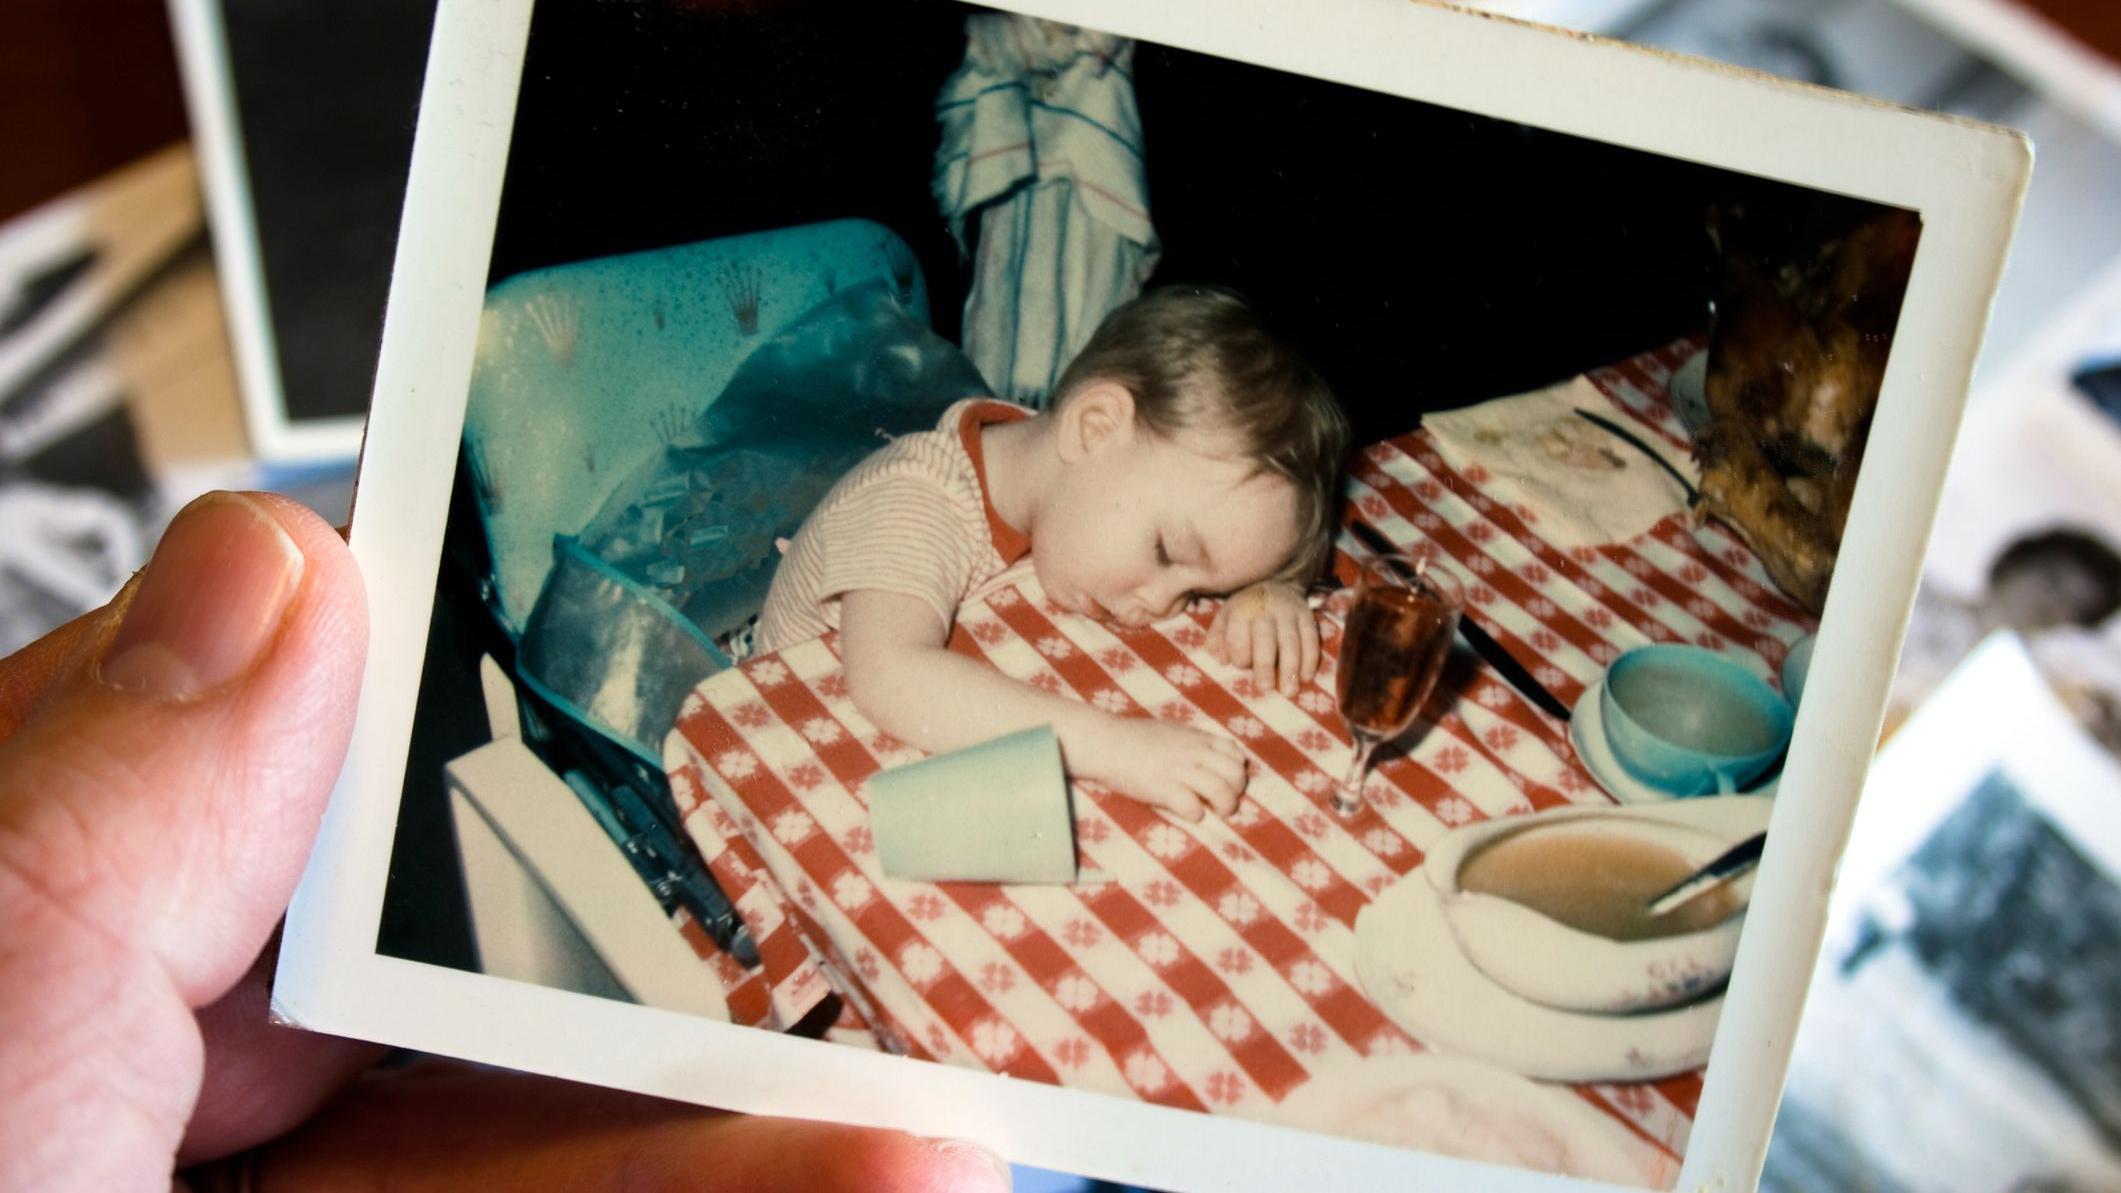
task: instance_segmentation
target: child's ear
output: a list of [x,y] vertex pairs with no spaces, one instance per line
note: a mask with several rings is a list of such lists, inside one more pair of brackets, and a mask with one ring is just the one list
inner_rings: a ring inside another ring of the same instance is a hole
[[1075,391],[1061,408],[1059,446],[1063,462],[1074,463],[1112,445],[1126,442],[1131,438],[1134,427],[1135,403],[1131,391],[1117,381],[1092,381]]

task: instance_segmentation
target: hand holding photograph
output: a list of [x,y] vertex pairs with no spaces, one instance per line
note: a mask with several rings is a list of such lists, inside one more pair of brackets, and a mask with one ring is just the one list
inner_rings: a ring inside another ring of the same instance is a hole
[[[1485,1189],[1746,1187],[1757,1181],[1836,864],[1868,762],[1945,464],[2031,156],[2012,132],[1425,3],[782,1],[726,7],[661,0],[443,0],[437,21],[351,541],[371,585],[375,638],[357,743],[288,924],[274,1002],[287,1022],[700,1103],[973,1137],[1017,1161],[1168,1189],[1279,1189],[1336,1177]],[[1758,864],[1665,911],[1656,898],[1766,832]]]

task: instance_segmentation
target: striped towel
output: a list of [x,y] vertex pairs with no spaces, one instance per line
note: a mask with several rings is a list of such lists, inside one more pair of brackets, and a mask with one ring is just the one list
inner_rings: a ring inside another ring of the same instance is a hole
[[1155,263],[1158,247],[1148,211],[1140,122],[1130,75],[1132,41],[1012,14],[978,14],[967,19],[967,58],[938,98],[938,119],[943,127],[934,180],[937,199],[963,247],[973,219],[979,219],[974,278],[965,313],[964,350],[1000,397],[1040,407],[1060,372],[1110,310],[1135,295]]

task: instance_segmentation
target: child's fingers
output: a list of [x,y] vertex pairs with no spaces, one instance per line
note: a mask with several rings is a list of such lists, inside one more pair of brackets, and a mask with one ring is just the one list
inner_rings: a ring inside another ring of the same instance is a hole
[[1203,796],[1207,807],[1219,817],[1227,818],[1234,813],[1242,792],[1242,787],[1216,786]]
[[1235,808],[1237,797],[1245,785],[1248,762],[1241,748],[1227,739],[1204,735],[1210,748],[1200,751],[1187,761],[1187,774],[1195,792],[1222,815]]
[[1234,667],[1241,668],[1249,667],[1252,662],[1252,642],[1251,627],[1246,619],[1233,616],[1226,619],[1224,634],[1226,641],[1225,662]]
[[1276,629],[1272,618],[1258,618],[1251,625],[1251,658],[1254,682],[1261,691],[1270,690],[1274,683],[1274,667],[1276,644]]
[[1222,747],[1228,744],[1218,740],[1214,748],[1188,752],[1176,759],[1183,770],[1212,776],[1216,783],[1231,785],[1242,784],[1246,763],[1241,753],[1234,754]]
[[1202,766],[1230,786],[1241,788],[1244,784],[1248,763],[1246,756],[1240,747],[1226,739],[1215,738],[1215,748],[1203,754],[1200,761]]
[[1218,757],[1212,756],[1192,771],[1193,789],[1201,801],[1221,816],[1226,816],[1233,812],[1243,788],[1243,774],[1241,765],[1234,775],[1221,765]]
[[1302,661],[1301,680],[1307,683],[1317,674],[1321,659],[1321,639],[1316,618],[1307,611],[1299,618],[1299,632]]
[[1161,809],[1183,820],[1198,821],[1202,814],[1202,800],[1192,789],[1187,776],[1176,769],[1153,776],[1144,776],[1147,781],[1127,786],[1126,793],[1139,801]]
[[1293,697],[1297,688],[1302,660],[1298,620],[1309,620],[1307,611],[1283,615],[1277,619],[1278,661],[1281,693]]
[[1219,603],[1207,631],[1210,654],[1219,661],[1228,662],[1228,653],[1227,644],[1225,640],[1231,602],[1226,600]]
[[1174,783],[1170,787],[1146,793],[1148,801],[1177,817],[1188,822],[1199,822],[1205,814],[1204,802],[1197,793],[1182,784]]

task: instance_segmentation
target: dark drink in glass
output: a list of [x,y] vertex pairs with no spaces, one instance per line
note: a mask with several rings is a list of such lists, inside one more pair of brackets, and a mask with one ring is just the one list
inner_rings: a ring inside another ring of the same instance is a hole
[[1334,795],[1334,812],[1346,818],[1361,807],[1361,791],[1375,747],[1407,731],[1440,675],[1463,610],[1463,598],[1455,582],[1402,556],[1377,556],[1367,563],[1345,622],[1336,681],[1340,707],[1356,749],[1347,776]]

